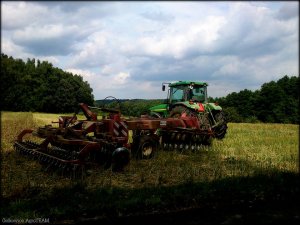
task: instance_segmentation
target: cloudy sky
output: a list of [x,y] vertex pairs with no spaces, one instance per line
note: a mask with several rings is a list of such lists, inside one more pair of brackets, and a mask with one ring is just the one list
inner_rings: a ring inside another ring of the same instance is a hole
[[25,60],[32,58],[49,61],[56,67],[82,76],[92,86],[95,99],[101,99],[111,95],[117,98],[164,98],[167,94],[161,91],[161,83],[179,80],[205,81],[209,83],[209,96],[219,97],[245,89],[256,90],[264,83],[279,79],[285,75],[299,76],[299,1],[289,2],[191,2],[162,2],[123,2],[119,1],[111,2],[92,1],[88,2],[37,2],[1,1],[1,52],[7,55]]

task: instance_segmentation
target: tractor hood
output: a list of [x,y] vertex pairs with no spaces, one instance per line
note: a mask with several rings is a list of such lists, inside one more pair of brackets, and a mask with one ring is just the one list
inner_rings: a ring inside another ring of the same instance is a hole
[[150,111],[155,112],[159,112],[157,113],[162,112],[168,111],[167,110],[168,104],[159,104],[161,105],[157,105],[150,108]]

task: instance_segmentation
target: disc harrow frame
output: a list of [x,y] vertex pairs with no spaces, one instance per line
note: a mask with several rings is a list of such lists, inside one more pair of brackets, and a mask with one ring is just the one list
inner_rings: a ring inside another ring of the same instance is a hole
[[[60,169],[62,174],[68,173],[72,177],[77,177],[86,167],[102,165],[105,169],[110,168],[114,171],[122,171],[130,161],[131,155],[134,155],[141,159],[152,158],[160,143],[166,150],[178,149],[181,150],[194,149],[203,144],[210,144],[213,136],[213,131],[209,128],[204,128],[197,117],[190,117],[186,116],[178,118],[154,118],[147,116],[142,116],[139,118],[125,119],[121,117],[120,111],[113,109],[97,108],[109,114],[99,119],[95,113],[86,105],[80,102],[79,106],[86,117],[86,120],[78,120],[76,114],[72,116],[60,116],[58,122],[58,128],[51,125],[46,125],[35,130],[31,129],[25,129],[18,135],[14,145],[15,151],[21,155],[27,156],[44,164],[46,171]],[[42,139],[41,143],[23,140],[27,133]]]

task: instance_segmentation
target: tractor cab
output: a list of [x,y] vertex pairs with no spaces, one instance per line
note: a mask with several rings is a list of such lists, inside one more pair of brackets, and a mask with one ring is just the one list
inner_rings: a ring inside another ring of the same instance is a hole
[[[175,104],[179,102],[191,102],[206,103],[207,101],[207,84],[202,82],[201,82],[180,81],[175,83],[169,84],[170,89],[168,94],[168,98],[167,102],[171,105]],[[165,89],[165,87],[162,88]]]
[[150,108],[150,114],[155,117],[168,117],[171,109],[177,105],[183,105],[188,108],[192,108],[199,111],[199,108],[203,108],[206,103],[208,102],[207,97],[207,88],[208,84],[204,82],[180,81],[172,83],[162,83],[162,90],[165,91],[166,89],[166,85],[168,85],[168,92],[167,99],[164,104],[157,105]]

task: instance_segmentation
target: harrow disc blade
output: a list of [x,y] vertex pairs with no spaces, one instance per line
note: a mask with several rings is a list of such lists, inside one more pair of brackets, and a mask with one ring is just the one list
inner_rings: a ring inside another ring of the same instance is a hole
[[26,156],[31,159],[39,161],[44,166],[43,170],[50,172],[60,171],[62,175],[66,175],[70,177],[70,178],[74,178],[81,177],[83,172],[83,166],[78,164],[72,164],[72,161],[68,161],[72,157],[67,150],[56,148],[48,148],[47,151],[43,151],[37,143],[27,141],[25,142],[16,141],[14,145],[14,149],[18,154]]

